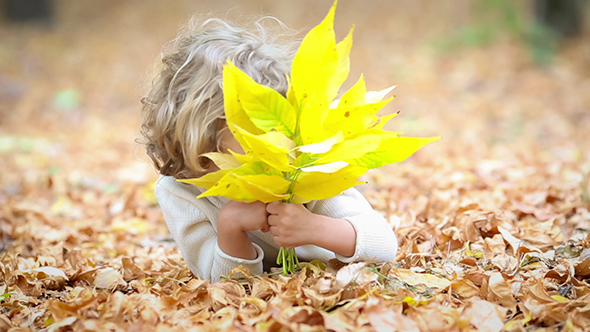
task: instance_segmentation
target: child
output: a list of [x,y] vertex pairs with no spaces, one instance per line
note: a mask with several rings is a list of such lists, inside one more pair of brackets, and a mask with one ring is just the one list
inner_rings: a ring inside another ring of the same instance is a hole
[[142,133],[146,139],[147,152],[161,175],[156,184],[155,192],[170,231],[189,267],[197,277],[216,281],[241,264],[255,274],[260,274],[274,264],[280,246],[295,248],[300,260],[307,261],[318,259],[325,262],[333,258],[346,262],[373,260],[377,262],[393,261],[397,250],[397,240],[391,227],[381,215],[377,213],[357,190],[352,188],[335,197],[302,205],[276,202],[265,204],[261,202],[247,203],[231,201],[222,197],[195,198],[205,190],[176,180],[184,178],[195,178],[216,170],[216,166],[202,154],[213,151],[244,153],[227,128],[224,118],[222,79],[223,64],[228,59],[260,84],[266,85],[285,95],[288,87],[288,75],[293,54],[290,47],[272,40],[260,23],[253,23],[254,29],[249,30],[233,26],[220,20],[210,19],[203,24],[190,26],[187,32],[177,38],[172,52],[163,55],[163,66],[144,99]]

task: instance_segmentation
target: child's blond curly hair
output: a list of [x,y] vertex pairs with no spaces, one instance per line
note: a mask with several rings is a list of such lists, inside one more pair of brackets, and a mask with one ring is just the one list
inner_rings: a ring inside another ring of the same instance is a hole
[[206,173],[210,160],[201,154],[220,150],[220,140],[222,132],[225,128],[225,118],[222,83],[223,64],[228,59],[257,82],[275,89],[284,95],[288,88],[288,76],[294,51],[293,43],[286,42],[284,37],[292,34],[276,19],[271,20],[277,22],[281,29],[281,35],[270,36],[263,23],[270,20],[260,19],[241,28],[219,19],[200,20],[194,17],[184,30],[170,44],[172,51],[162,53],[162,63],[148,93],[142,98],[143,110],[143,118],[141,132],[144,138],[148,154],[160,174],[181,178],[199,177]]

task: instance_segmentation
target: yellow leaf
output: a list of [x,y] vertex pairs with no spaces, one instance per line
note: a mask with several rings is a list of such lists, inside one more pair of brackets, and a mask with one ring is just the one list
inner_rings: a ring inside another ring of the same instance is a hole
[[402,161],[406,159],[423,146],[439,139],[441,137],[427,138],[396,137],[395,133],[391,133],[394,134],[382,140],[377,148],[370,151],[357,158],[353,157],[347,160],[350,163],[357,166],[368,168],[377,168],[385,165]]
[[208,189],[212,187],[216,183],[232,169],[221,169],[221,170],[203,175],[199,178],[187,179],[177,179],[177,181],[184,183],[191,184],[201,188]]
[[341,86],[344,82],[348,76],[350,68],[350,63],[349,56],[352,45],[352,36],[354,29],[354,25],[350,30],[347,36],[341,42],[336,45],[337,61],[336,71],[329,81],[327,89],[327,96],[329,101],[333,100],[338,94]]
[[378,103],[359,105],[361,106],[347,107],[340,107],[329,110],[329,112],[323,123],[323,127],[326,136],[331,136],[341,130],[346,138],[357,134],[370,126],[374,121],[375,114],[384,106],[392,100],[392,98]]
[[217,152],[210,152],[201,155],[212,160],[215,165],[221,169],[236,168],[241,166],[242,162],[239,161],[234,155],[230,154],[223,153]]
[[283,178],[281,172],[260,161],[256,161],[251,164],[243,165],[226,174],[214,185],[208,190],[196,198],[211,196],[223,196],[229,199],[246,202],[261,201],[266,202],[283,200],[289,197],[286,192],[291,182]]
[[307,173],[301,173],[298,178],[293,191],[295,195],[303,199],[316,200],[329,198],[337,195],[350,188],[364,182],[357,182],[357,178],[361,175],[365,173],[367,169],[352,166],[348,166],[334,173],[321,173],[317,172]]
[[368,169],[403,160],[425,144],[436,139],[399,138],[397,133],[383,131],[384,125],[397,114],[379,117],[377,112],[392,99],[381,101],[394,87],[375,92],[367,92],[364,77],[360,77],[357,83],[342,96],[341,100],[332,102],[349,73],[353,26],[342,42],[336,44],[333,24],[337,2],[336,0],[323,21],[306,35],[293,61],[290,74],[287,78],[289,86],[285,97],[268,87],[259,84],[230,62],[223,68],[224,102],[228,127],[244,151],[244,155],[229,151],[231,155],[215,153],[206,154],[224,171],[208,174],[199,179],[182,180],[208,189],[202,196],[217,195],[240,201],[272,201],[288,197],[292,203],[305,203],[311,200],[329,198],[359,183],[356,179]]
[[247,175],[241,176],[237,175],[237,177],[241,179],[244,186],[250,193],[260,201],[266,203],[274,201],[281,201],[289,198],[290,195],[286,194],[289,186],[290,182],[281,177],[262,174],[256,175]]
[[253,134],[260,134],[264,132],[254,125],[243,108],[239,100],[237,87],[234,76],[231,71],[226,69],[230,66],[226,64],[223,71],[223,83],[224,105],[224,109],[228,128],[233,131],[233,126],[238,125],[247,131]]
[[[247,154],[253,150],[251,146],[249,144],[244,138],[242,133],[246,132],[249,133],[246,129],[241,128],[239,125],[233,124],[230,125],[228,121],[228,127],[230,130],[232,135],[240,145],[242,147],[243,151]],[[231,154],[237,157],[236,158],[241,161],[240,157],[239,157],[235,155],[237,154],[233,153]]]
[[295,96],[298,105],[304,106],[311,94],[315,93],[319,96],[327,97],[327,86],[329,81],[333,76],[336,70],[338,61],[338,55],[336,49],[335,35],[333,27],[334,18],[337,1],[335,1],[329,12],[323,21],[317,26],[312,29],[304,38],[293,60],[291,76]]
[[296,195],[294,195],[294,197],[291,203],[298,204],[305,204],[310,202],[311,200],[312,199],[307,199],[300,197]]
[[289,75],[287,75],[288,87],[287,94],[286,92],[286,97],[289,102],[293,107],[293,111],[297,114],[299,113],[299,106],[300,106],[295,95],[295,92],[293,86],[292,81]]
[[338,133],[324,141],[316,143],[305,145],[299,147],[299,151],[306,153],[311,153],[316,154],[325,153],[331,150],[334,145],[342,142],[344,139],[343,133],[339,131]]
[[[392,118],[396,117],[399,113],[400,112],[397,112],[386,116],[374,118],[374,122],[368,126],[368,128],[375,129],[383,129],[383,128]],[[396,134],[400,134],[402,133],[398,133]]]
[[153,225],[148,222],[144,219],[134,217],[127,219],[120,219],[116,220],[111,224],[110,229],[114,231],[124,231],[129,232],[135,234],[145,234],[152,230]]
[[335,162],[326,164],[307,167],[301,168],[300,170],[304,172],[316,172],[329,173],[333,173],[349,165],[349,163],[342,161],[339,161]]
[[379,102],[390,92],[397,87],[395,85],[388,88],[378,91],[371,91],[366,93],[366,102],[369,103],[375,103]]
[[356,84],[352,87],[343,95],[338,104],[338,107],[351,107],[360,106],[366,104],[366,92],[367,94],[364,78],[362,74]]
[[230,172],[222,178],[210,188],[196,198],[201,198],[211,196],[222,196],[232,200],[250,203],[259,200],[252,195],[249,191],[247,191],[242,182],[238,177]]
[[299,117],[299,127],[301,143],[306,145],[316,143],[323,141],[328,137],[337,133],[337,129],[332,135],[327,136],[324,132],[324,123],[329,114],[329,104],[326,98],[325,94],[312,93],[312,94],[306,103],[302,107]]
[[293,161],[292,166],[299,168],[313,166],[317,160],[318,159],[318,155],[307,153],[302,153]]
[[155,185],[157,181],[156,180],[146,183],[141,189],[141,193],[144,200],[148,202],[152,205],[157,205],[158,203],[157,199],[155,195]]
[[560,303],[565,303],[569,302],[569,299],[566,298],[560,295],[551,295],[551,299],[552,298],[556,301]]
[[450,280],[430,274],[422,273],[417,273],[412,271],[408,269],[396,269],[391,272],[401,280],[404,281],[410,285],[414,285],[423,284],[428,287],[437,288],[445,288],[452,284]]
[[252,135],[236,125],[235,130],[248,147],[248,153],[250,153],[256,158],[279,170],[288,172],[294,170],[294,167],[289,164],[289,153],[295,146],[294,142],[282,133],[280,132],[270,132],[260,135]]
[[255,159],[251,151],[250,152],[250,153],[243,154],[239,154],[229,149],[228,150],[237,160],[243,164],[246,164],[251,163],[255,161]]
[[242,175],[254,175],[263,174],[283,177],[283,173],[280,171],[261,161],[253,161],[252,163],[245,165],[240,166],[239,168],[235,170],[235,174]]
[[[242,108],[253,124],[264,132],[269,132],[275,130],[283,133],[289,137],[293,137],[295,133],[296,115],[293,111],[290,103],[277,91],[269,87],[259,84],[243,72],[228,61],[228,65],[225,66],[224,71],[230,74],[225,76],[231,76],[236,90],[236,97]],[[241,124],[234,121],[233,123],[245,129]]]
[[415,307],[417,307],[421,305],[425,305],[429,304],[429,301],[427,300],[421,299],[421,297],[420,296],[416,296],[416,298],[408,296],[407,296],[401,301],[405,303],[406,303],[410,306]]
[[320,155],[320,158],[316,162],[316,164],[320,164],[331,163],[337,161],[345,161],[360,158],[364,155],[380,147],[382,142],[382,141],[391,139],[397,135],[378,130],[368,130],[362,134],[350,139],[344,141],[335,146],[330,152]]
[[248,202],[261,201],[267,203],[273,201],[285,200],[290,195],[280,195],[275,192],[286,192],[290,182],[280,177],[265,174],[251,175],[242,175],[232,172],[227,174],[217,183],[211,188],[199,196],[198,198],[210,196],[223,196],[229,199],[237,201]]
[[317,260],[313,260],[310,262],[301,262],[300,264],[303,266],[308,266],[314,273],[319,274],[323,271],[327,270],[326,269],[326,264],[321,261],[316,259]]

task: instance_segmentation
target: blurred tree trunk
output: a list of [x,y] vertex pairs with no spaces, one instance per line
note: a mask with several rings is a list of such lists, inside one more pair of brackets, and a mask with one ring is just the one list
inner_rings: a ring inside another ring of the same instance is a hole
[[51,0],[3,0],[3,7],[6,18],[12,21],[23,22],[36,21],[46,23],[51,23],[53,14]]
[[583,1],[579,0],[535,0],[535,16],[538,21],[546,26],[550,27],[562,37],[575,36],[581,32],[582,19]]

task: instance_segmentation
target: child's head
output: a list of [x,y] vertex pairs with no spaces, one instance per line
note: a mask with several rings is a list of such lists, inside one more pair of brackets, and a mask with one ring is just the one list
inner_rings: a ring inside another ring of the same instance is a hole
[[161,174],[182,178],[197,177],[206,173],[210,160],[200,154],[221,150],[220,142],[226,127],[223,98],[222,79],[223,64],[228,59],[260,84],[266,85],[285,95],[288,87],[287,75],[289,71],[293,52],[291,45],[278,42],[276,37],[270,36],[259,22],[254,22],[243,28],[234,26],[217,19],[210,19],[198,25],[195,20],[171,43],[172,51],[162,54],[162,66],[152,83],[150,91],[142,98],[143,114],[142,133],[146,140],[148,154]]

